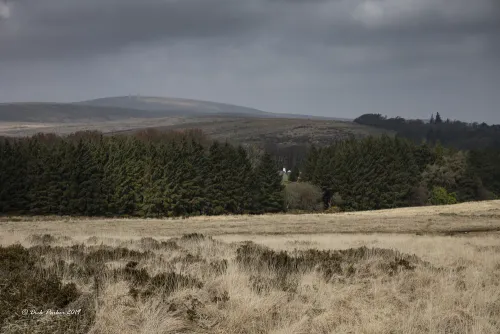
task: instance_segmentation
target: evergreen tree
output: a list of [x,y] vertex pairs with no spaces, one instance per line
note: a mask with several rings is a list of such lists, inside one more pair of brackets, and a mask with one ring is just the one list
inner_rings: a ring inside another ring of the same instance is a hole
[[143,150],[141,142],[134,138],[127,138],[124,142],[119,142],[117,151],[112,158],[113,168],[107,171],[113,173],[115,184],[111,200],[113,204],[113,210],[115,214],[121,215],[132,216],[137,214],[142,203],[142,197],[140,191],[142,187],[141,183],[143,176],[143,162],[141,154]]
[[226,211],[226,206],[229,201],[227,196],[229,183],[226,181],[231,178],[232,170],[226,155],[228,153],[219,142],[215,141],[211,146],[209,150],[208,163],[209,169],[207,177],[207,196],[208,202],[207,213],[215,215],[228,213]]
[[256,169],[254,175],[253,208],[253,213],[279,212],[284,210],[284,203],[282,179],[277,165],[270,155],[267,153],[262,156],[260,163]]
[[147,155],[144,162],[144,173],[141,192],[143,196],[143,202],[139,209],[139,215],[147,217],[159,217],[164,214],[163,207],[161,179],[163,176],[162,170],[164,166],[160,158],[159,152],[156,145],[149,143],[148,148]]
[[317,161],[319,157],[320,150],[315,147],[316,146],[312,146],[304,164],[303,171],[301,177],[302,181],[307,182],[312,182],[315,174],[315,170],[317,165]]
[[174,200],[172,202],[174,215],[179,216],[199,215],[203,213],[205,204],[205,196],[203,168],[206,164],[203,149],[198,143],[188,143],[187,139],[183,137],[178,153],[178,158],[179,164],[175,166],[174,173],[175,177],[173,191]]
[[236,207],[233,213],[238,214],[249,213],[251,209],[251,190],[253,181],[252,178],[252,167],[251,162],[248,157],[247,153],[244,148],[240,146],[236,152],[234,176],[234,189],[233,193],[236,199]]
[[439,113],[439,112],[436,113],[435,124],[442,124],[443,122],[441,117]]
[[291,170],[291,172],[289,176],[289,181],[292,182],[297,182],[300,174],[299,168],[296,164]]

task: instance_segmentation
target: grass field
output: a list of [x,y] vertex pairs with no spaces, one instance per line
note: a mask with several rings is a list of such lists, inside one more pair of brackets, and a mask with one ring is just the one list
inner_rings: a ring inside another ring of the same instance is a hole
[[[326,215],[273,215],[258,217],[207,217],[165,220],[97,219],[54,217],[2,217],[0,221],[0,333],[330,333],[500,333],[500,200],[443,207],[431,207]],[[72,315],[34,314],[23,315],[21,310],[44,310],[50,309],[80,312]]]

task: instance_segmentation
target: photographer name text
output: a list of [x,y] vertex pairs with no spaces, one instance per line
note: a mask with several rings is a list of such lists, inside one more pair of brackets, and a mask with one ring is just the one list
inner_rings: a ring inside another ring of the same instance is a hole
[[56,316],[61,315],[59,316],[72,315],[80,315],[81,313],[81,309],[63,310],[55,310],[51,309],[45,310],[33,310],[25,309],[21,311],[23,315],[52,315]]

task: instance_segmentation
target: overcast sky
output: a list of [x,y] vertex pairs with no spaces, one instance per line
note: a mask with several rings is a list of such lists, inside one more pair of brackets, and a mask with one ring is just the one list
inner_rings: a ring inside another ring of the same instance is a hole
[[0,0],[0,102],[33,101],[71,102],[101,97],[134,94],[197,99],[237,104],[273,112],[308,114],[355,118],[365,112],[412,118],[425,118],[438,111],[447,118],[500,124],[500,0]]

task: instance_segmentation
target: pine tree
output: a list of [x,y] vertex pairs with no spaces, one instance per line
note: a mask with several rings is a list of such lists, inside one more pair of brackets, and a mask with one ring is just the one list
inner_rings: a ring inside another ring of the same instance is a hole
[[209,150],[208,162],[207,185],[207,214],[217,215],[226,213],[226,205],[229,199],[227,197],[227,188],[228,184],[226,182],[230,177],[231,172],[232,172],[228,163],[228,157],[225,156],[225,151],[219,142],[215,141],[211,146]]
[[241,145],[237,150],[236,154],[234,176],[235,177],[234,188],[234,193],[236,200],[236,206],[234,214],[239,214],[248,213],[251,209],[251,190],[253,181],[252,178],[252,171],[253,173],[251,162],[248,157],[247,153]]
[[159,157],[159,153],[157,150],[157,146],[149,143],[146,157],[144,163],[144,176],[143,176],[141,192],[143,196],[143,202],[139,209],[139,215],[147,217],[159,217],[163,215],[161,182],[160,181],[163,175],[162,171],[163,165]]
[[441,117],[439,113],[439,112],[436,113],[435,124],[442,124],[443,122]]
[[27,195],[29,202],[29,214],[40,215],[48,213],[47,211],[49,203],[47,188],[49,184],[49,167],[47,164],[49,150],[47,150],[45,145],[40,141],[40,138],[35,136],[30,139],[29,144],[29,150],[30,158],[28,166],[29,189]]
[[141,181],[143,177],[143,162],[142,157],[143,148],[141,142],[134,138],[128,138],[124,140],[118,139],[118,151],[113,155],[112,160],[113,165],[111,171],[108,166],[107,173],[112,172],[115,185],[111,200],[113,207],[113,213],[117,215],[133,216],[137,214],[142,203],[141,185]]
[[174,200],[172,202],[174,216],[182,216],[199,215],[203,213],[205,205],[205,191],[203,169],[206,163],[204,155],[203,148],[200,144],[194,142],[188,143],[187,139],[183,137],[178,152],[178,160],[179,164],[175,167],[174,171],[175,177],[173,191]]
[[297,182],[299,177],[300,173],[299,167],[296,165],[295,164],[293,168],[292,166],[291,172],[289,176],[289,181],[292,182]]
[[267,153],[262,156],[260,163],[254,173],[254,179],[255,185],[253,193],[253,213],[279,212],[284,210],[284,196],[283,192],[284,188],[282,184],[282,178],[279,172],[277,165],[270,155]]
[[307,157],[305,163],[304,161],[304,165],[301,177],[302,181],[307,182],[313,182],[315,171],[317,165],[317,161],[319,157],[320,150],[314,146],[312,146]]

